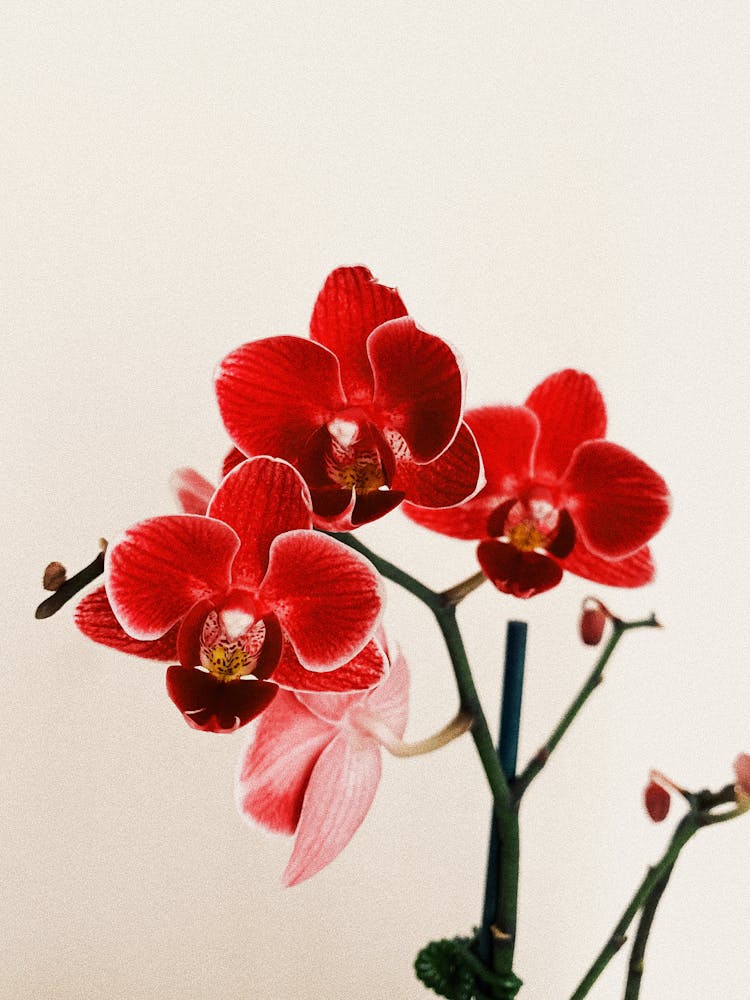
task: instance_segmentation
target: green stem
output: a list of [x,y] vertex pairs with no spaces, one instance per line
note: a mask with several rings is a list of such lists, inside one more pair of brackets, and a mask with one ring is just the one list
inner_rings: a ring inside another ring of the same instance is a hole
[[601,951],[569,1000],[583,1000],[587,995],[609,962],[626,941],[625,933],[636,914],[644,905],[666,874],[671,871],[681,850],[703,823],[697,813],[689,812],[678,824],[666,852],[655,866],[650,868]]
[[623,1000],[638,1000],[644,971],[644,959],[646,946],[658,905],[666,888],[673,869],[673,864],[665,872],[659,881],[655,885],[643,907],[630,956],[626,985]]
[[[483,915],[478,944],[480,957],[500,975],[511,973],[515,941],[518,891],[519,853],[518,815],[516,806],[510,840],[500,838],[497,816],[493,813],[490,831]],[[511,783],[515,776],[519,733],[527,632],[526,622],[509,621],[507,627],[503,687],[501,706],[498,753],[505,778]]]
[[588,678],[553,732],[543,746],[531,760],[513,784],[513,794],[516,801],[520,800],[529,785],[542,769],[581,709],[592,693],[601,682],[604,669],[624,633],[633,629],[645,627],[659,627],[659,623],[653,614],[649,618],[630,622],[625,622],[614,617],[612,621],[612,632],[608,641]]

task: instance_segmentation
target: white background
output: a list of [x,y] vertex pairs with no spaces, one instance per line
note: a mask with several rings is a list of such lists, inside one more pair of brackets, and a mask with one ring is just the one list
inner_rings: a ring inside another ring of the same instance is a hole
[[[55,557],[75,571],[96,553],[96,541],[143,517],[175,510],[165,483],[172,468],[189,463],[213,477],[226,445],[210,382],[213,365],[247,338],[305,332],[313,300],[329,269],[362,262],[401,294],[419,324],[453,342],[467,361],[469,404],[522,401],[535,383],[559,367],[582,367],[597,377],[609,406],[611,436],[662,472],[674,492],[674,513],[654,545],[658,582],[637,592],[614,592],[568,576],[557,590],[522,605],[483,587],[460,614],[489,717],[496,716],[505,619],[520,615],[531,623],[521,760],[540,745],[593,663],[574,630],[580,599],[594,590],[626,618],[656,610],[666,629],[626,636],[601,687],[523,804],[522,888],[517,963],[525,1000],[566,1000],[670,832],[647,821],[639,798],[651,766],[692,788],[725,784],[737,752],[750,749],[748,626],[748,300],[750,20],[746,3],[140,3],[32,3],[5,4],[2,69],[3,519],[0,994],[9,1000],[211,1000],[229,995],[257,1000],[418,1000],[428,995],[413,978],[411,960],[428,939],[468,932],[479,917],[489,802],[468,738],[428,758],[387,762],[375,806],[347,851],[329,869],[292,891],[278,883],[291,845],[244,826],[233,809],[232,777],[243,736],[211,737],[189,731],[163,692],[163,668],[94,646],[74,631],[69,608],[48,622],[33,621],[42,567]],[[702,832],[682,855],[651,935],[642,1000],[746,1000],[750,819]],[[391,589],[388,620],[413,666],[413,706],[407,735],[417,739],[444,723],[456,707],[453,680],[433,623],[405,593]],[[394,513],[361,537],[439,589],[475,572],[474,546],[430,535]],[[589,995],[596,1000],[621,996],[625,951]]]

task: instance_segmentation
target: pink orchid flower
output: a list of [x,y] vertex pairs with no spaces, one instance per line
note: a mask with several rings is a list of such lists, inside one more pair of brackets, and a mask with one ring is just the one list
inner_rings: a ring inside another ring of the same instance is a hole
[[603,439],[606,431],[606,408],[598,387],[590,375],[567,369],[550,376],[534,389],[523,406],[492,406],[466,412],[466,421],[474,432],[482,454],[487,482],[482,491],[465,503],[447,510],[430,510],[406,504],[403,511],[418,524],[457,538],[480,540],[477,555],[483,572],[500,591],[525,599],[558,585],[564,570],[603,584],[622,587],[642,586],[653,578],[654,569],[647,543],[662,525],[669,512],[669,493],[663,478],[628,450]]
[[376,733],[384,729],[397,740],[401,740],[406,725],[408,706],[408,669],[400,651],[396,652],[387,678],[370,691],[351,694],[308,695],[282,691],[263,717],[242,756],[236,782],[236,800],[242,817],[276,833],[296,834],[294,847],[282,879],[287,886],[295,885],[317,873],[341,853],[363,821],[374,799],[382,771],[381,746]]
[[424,507],[447,507],[469,498],[480,485],[481,463],[473,435],[462,419],[465,377],[458,356],[446,342],[420,329],[408,315],[397,291],[376,282],[365,267],[349,267],[332,271],[317,299],[311,319],[311,340],[279,335],[243,345],[223,359],[216,376],[216,390],[224,424],[240,452],[246,455],[268,454],[284,458],[298,468],[310,487],[316,525],[342,532],[380,517],[405,499]]
[[[268,706],[281,685],[304,691],[349,691],[369,688],[383,677],[388,665],[383,652],[372,637],[382,609],[382,583],[370,563],[340,543],[311,530],[311,501],[303,479],[288,463],[264,456],[241,463],[226,477],[210,502],[207,516],[184,514],[153,518],[136,524],[108,549],[105,562],[105,594],[91,594],[78,614],[78,625],[93,638],[122,649],[135,639],[144,645],[124,650],[157,658],[153,643],[160,642],[158,659],[175,644],[180,664],[168,667],[167,691],[191,727],[216,732],[234,731]],[[110,607],[118,625],[114,630],[108,618]]]

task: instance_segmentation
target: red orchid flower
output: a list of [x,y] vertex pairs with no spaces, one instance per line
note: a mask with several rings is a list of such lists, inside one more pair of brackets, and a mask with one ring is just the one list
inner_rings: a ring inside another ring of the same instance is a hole
[[397,506],[404,498],[428,508],[451,506],[471,496],[479,486],[481,464],[474,438],[463,421],[464,377],[460,361],[448,343],[420,329],[408,315],[397,291],[376,282],[364,266],[336,269],[326,281],[313,309],[310,340],[281,335],[246,344],[228,355],[220,365],[215,380],[219,406],[229,435],[244,455],[268,454],[284,458],[298,468],[310,487],[316,524],[340,532],[376,519]]
[[400,650],[394,657],[388,677],[370,691],[346,695],[302,695],[282,691],[259,722],[257,729],[241,758],[236,785],[237,806],[242,816],[271,831],[296,835],[293,851],[282,878],[289,887],[312,876],[339,856],[361,824],[374,799],[381,774],[381,748],[374,731],[384,727],[399,741],[403,735],[407,720],[408,670]]
[[[303,691],[337,691],[367,688],[380,680],[388,666],[383,652],[372,638],[382,607],[381,581],[368,562],[338,542],[311,530],[310,496],[300,475],[285,461],[262,457],[243,462],[226,477],[208,505],[208,516],[186,514],[152,518],[135,525],[107,550],[105,565],[106,597],[126,637],[150,644],[177,630],[176,647],[180,664],[168,667],[167,691],[191,727],[216,732],[234,731],[268,706],[281,684]],[[90,603],[81,617],[89,632],[106,632],[106,611],[101,606],[98,620]]]
[[523,406],[492,406],[467,412],[466,419],[476,437],[483,459],[487,484],[470,501],[449,510],[427,510],[408,505],[403,509],[413,520],[429,528],[462,539],[480,539],[478,558],[483,571],[499,590],[525,599],[558,585],[564,570],[603,584],[624,587],[642,586],[653,578],[654,567],[646,544],[662,525],[669,511],[669,493],[663,478],[625,448],[604,440],[606,417],[605,404],[593,378],[581,372],[566,369],[549,377],[533,390]]

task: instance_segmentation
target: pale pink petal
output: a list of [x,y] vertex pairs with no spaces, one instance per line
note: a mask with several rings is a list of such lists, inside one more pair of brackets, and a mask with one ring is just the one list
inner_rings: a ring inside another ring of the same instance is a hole
[[242,543],[232,565],[232,579],[235,586],[257,587],[266,572],[271,543],[276,536],[288,530],[312,528],[310,495],[304,480],[292,466],[283,460],[266,457],[245,460],[227,474],[215,494],[208,510],[210,516],[224,522],[234,529]]
[[390,670],[388,676],[379,684],[366,694],[363,702],[369,712],[375,713],[379,716],[398,739],[402,739],[406,727],[408,715],[409,681],[409,670],[401,649],[397,646],[391,652]]
[[247,820],[252,820],[270,830],[290,834],[296,829],[310,775],[322,751],[334,737],[336,729],[311,713],[289,692],[280,690],[275,699],[262,715],[256,729],[241,758],[235,784],[235,793],[238,810]]
[[158,517],[140,522],[127,530],[121,540],[108,547],[105,559],[105,585],[114,613],[127,633],[138,639],[149,640],[162,636],[200,599],[223,593],[229,585],[231,564],[240,543],[234,531],[225,524],[207,517],[186,514]]
[[313,531],[291,531],[277,537],[271,545],[268,570],[258,594],[260,615],[266,609],[275,613],[302,663],[308,670],[329,670],[347,663],[366,645],[376,626],[384,603],[384,586],[382,580],[368,561],[338,541]]
[[375,741],[352,740],[344,733],[340,733],[326,748],[317,760],[307,785],[293,851],[283,877],[285,885],[294,885],[312,876],[334,860],[346,846],[363,821],[373,801],[381,775],[382,765],[380,749]]
[[172,473],[170,480],[170,487],[184,513],[201,515],[205,514],[216,487],[192,468],[181,468]]

